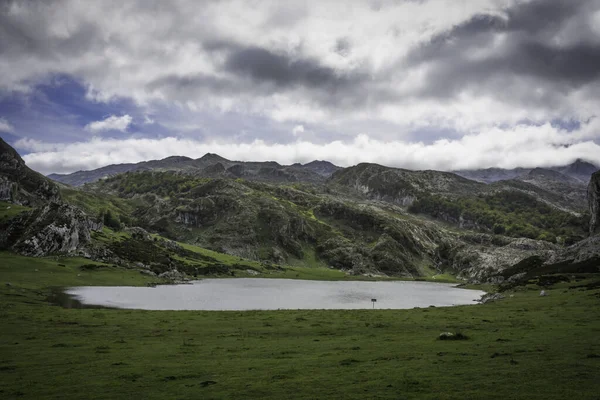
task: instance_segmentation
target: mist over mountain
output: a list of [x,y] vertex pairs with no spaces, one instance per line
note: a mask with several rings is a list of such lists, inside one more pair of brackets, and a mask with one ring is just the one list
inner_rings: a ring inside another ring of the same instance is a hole
[[518,168],[510,169],[494,168],[470,170],[463,170],[453,171],[457,174],[467,178],[487,183],[510,179],[526,179],[544,175],[551,180],[560,180],[567,181],[567,177],[572,178],[571,182],[587,184],[592,174],[600,168],[592,163],[579,159],[574,162],[566,165],[542,168],[538,167],[534,168]]

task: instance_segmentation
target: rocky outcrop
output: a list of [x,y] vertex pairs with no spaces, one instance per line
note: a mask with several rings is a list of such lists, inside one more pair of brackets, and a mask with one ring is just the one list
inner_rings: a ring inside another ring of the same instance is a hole
[[144,229],[139,227],[127,227],[126,229],[125,227],[125,232],[131,234],[132,238],[138,240],[150,240],[151,238],[150,234]]
[[10,248],[21,254],[31,256],[46,256],[52,254],[59,254],[72,253],[85,247],[91,240],[91,231],[102,230],[102,223],[95,222],[79,209],[70,205],[53,202],[25,213],[16,218],[4,223],[4,226],[0,226],[0,248]]
[[184,282],[187,280],[186,277],[185,273],[180,272],[176,269],[166,271],[158,275],[159,278],[168,280],[173,282],[174,283]]
[[21,214],[14,218],[3,220],[0,226],[0,248],[11,249],[24,255],[33,256],[43,256],[60,253],[72,253],[79,250],[84,250],[85,246],[91,241],[91,231],[102,229],[102,224],[94,221],[78,208],[61,202],[58,186],[47,178],[27,167],[17,152],[0,138],[0,200],[36,207],[32,210]]
[[473,282],[482,282],[501,283],[498,277],[501,272],[513,266],[528,257],[536,256],[544,260],[551,258],[560,248],[548,242],[522,238],[517,239],[485,234],[469,234],[461,237],[460,241],[444,243],[438,249],[439,256],[445,270],[449,269],[458,275],[458,277]]
[[18,185],[14,182],[10,181],[7,177],[0,176],[0,201],[13,201],[18,190]]
[[580,263],[595,258],[600,258],[600,235],[595,235],[576,243],[555,253],[547,260],[546,264],[554,264],[568,262]]
[[589,208],[591,216],[589,229],[590,235],[593,235],[600,232],[600,170],[592,175],[591,179],[588,186],[588,198]]
[[15,150],[0,138],[0,199],[20,204],[33,206],[45,203],[51,201],[57,201],[60,199],[58,186],[40,174],[27,167],[22,159]]

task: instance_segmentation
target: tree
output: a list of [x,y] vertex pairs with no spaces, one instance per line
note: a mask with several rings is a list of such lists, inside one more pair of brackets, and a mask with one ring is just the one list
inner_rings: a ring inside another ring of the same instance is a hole
[[495,234],[504,234],[506,230],[504,226],[505,225],[499,224],[495,224],[493,228],[494,235]]
[[104,225],[115,230],[119,230],[121,226],[120,222],[118,218],[114,216],[110,210],[106,210],[104,214],[104,219],[103,217]]

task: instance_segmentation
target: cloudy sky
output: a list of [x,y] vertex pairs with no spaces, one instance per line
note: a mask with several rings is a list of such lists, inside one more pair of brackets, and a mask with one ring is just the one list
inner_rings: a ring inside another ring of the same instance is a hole
[[580,158],[600,163],[600,0],[442,0],[288,1],[59,1],[0,1],[0,136],[16,147],[31,167],[44,173],[91,169],[113,163],[132,162],[181,155],[197,158],[210,151],[235,160],[274,160],[285,164],[323,159],[345,166],[367,161],[407,168],[448,170],[470,168],[562,165]]

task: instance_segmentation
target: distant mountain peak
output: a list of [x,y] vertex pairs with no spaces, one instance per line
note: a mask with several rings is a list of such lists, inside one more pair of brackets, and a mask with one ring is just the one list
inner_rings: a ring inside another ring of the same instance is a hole
[[599,169],[598,168],[597,166],[585,160],[579,158],[569,165],[566,166],[568,167],[577,170],[585,171],[587,172],[588,170],[594,172]]
[[213,153],[207,153],[201,157],[196,160],[198,161],[202,161],[221,162],[225,162],[230,161],[226,159],[217,154]]
[[317,165],[323,165],[334,166],[336,165],[326,160],[314,160],[305,164],[304,165],[304,166]]
[[527,174],[522,176],[521,179],[525,180],[532,179],[542,179],[554,181],[559,182],[569,183],[578,182],[577,179],[564,174],[558,171],[550,169],[537,167],[533,169]]
[[322,160],[315,160],[300,166],[303,168],[314,172],[322,176],[327,177],[331,176],[335,172],[341,169],[341,168],[328,161]]

